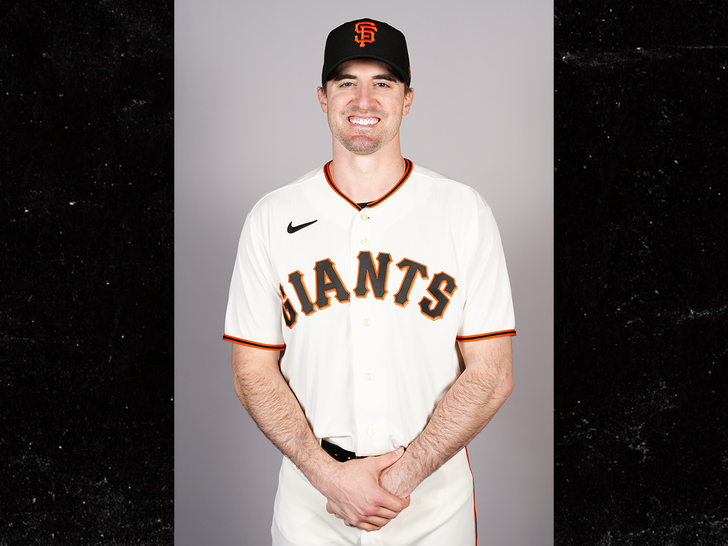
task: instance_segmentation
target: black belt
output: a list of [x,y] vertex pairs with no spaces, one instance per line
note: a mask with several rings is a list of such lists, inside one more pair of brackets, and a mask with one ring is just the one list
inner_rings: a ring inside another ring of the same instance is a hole
[[358,456],[353,452],[349,451],[342,448],[323,439],[322,438],[321,443],[322,447],[331,457],[340,462],[345,462],[349,460],[356,459],[362,459],[366,457]]

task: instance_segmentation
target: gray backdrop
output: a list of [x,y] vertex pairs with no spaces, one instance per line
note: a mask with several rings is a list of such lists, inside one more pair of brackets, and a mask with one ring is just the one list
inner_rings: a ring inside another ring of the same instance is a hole
[[469,448],[475,478],[480,544],[500,546],[540,546],[553,544],[553,152],[552,3],[548,0],[369,1],[363,9],[350,2],[310,1],[175,0],[175,435],[175,545],[252,546],[269,544],[270,520],[281,456],[257,428],[235,396],[230,365],[231,344],[221,340],[228,288],[239,234],[247,212],[261,195],[325,163],[331,156],[331,134],[315,97],[327,32],[342,22],[366,16],[387,22],[404,31],[410,48],[414,104],[402,127],[402,151],[406,158],[474,186],[492,207],[500,228],[512,282],[518,336],[513,338],[515,390],[502,409]]

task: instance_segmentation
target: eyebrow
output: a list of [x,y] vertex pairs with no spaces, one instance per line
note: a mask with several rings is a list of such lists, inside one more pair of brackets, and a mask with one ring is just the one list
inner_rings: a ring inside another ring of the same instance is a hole
[[[393,82],[399,81],[391,74],[387,73],[382,73],[384,74],[374,75],[373,79],[390,81]],[[341,73],[333,78],[333,81],[341,81],[347,79],[351,79],[355,80],[359,79],[354,75],[345,73]]]

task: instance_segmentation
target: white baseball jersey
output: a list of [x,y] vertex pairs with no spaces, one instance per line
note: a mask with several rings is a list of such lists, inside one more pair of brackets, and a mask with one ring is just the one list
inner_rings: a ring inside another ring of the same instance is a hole
[[[249,213],[241,236],[230,289],[223,339],[265,349],[285,350],[280,363],[281,371],[300,403],[316,436],[330,441],[361,456],[379,455],[410,443],[420,434],[438,402],[461,372],[457,343],[515,334],[510,286],[498,230],[489,206],[472,188],[407,161],[405,174],[388,194],[362,208],[339,191],[326,165],[263,197]],[[397,522],[409,508],[385,529]],[[331,516],[338,527],[345,526]]]

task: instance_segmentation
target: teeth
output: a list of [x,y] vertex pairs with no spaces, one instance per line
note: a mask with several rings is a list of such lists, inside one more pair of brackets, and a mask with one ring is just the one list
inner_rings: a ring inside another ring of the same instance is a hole
[[352,118],[354,117],[350,118],[350,122],[361,125],[371,125],[376,124],[378,120],[375,118]]

